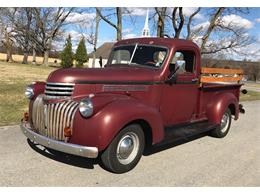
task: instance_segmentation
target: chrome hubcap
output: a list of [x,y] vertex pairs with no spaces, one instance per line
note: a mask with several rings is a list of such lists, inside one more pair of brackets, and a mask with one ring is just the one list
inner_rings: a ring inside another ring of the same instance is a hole
[[221,121],[221,132],[224,133],[227,131],[230,119],[229,115],[227,114],[229,113],[225,113],[222,118]]
[[138,152],[139,146],[139,139],[137,135],[135,133],[131,132],[124,135],[120,140],[117,147],[117,157],[120,163],[125,165],[131,163],[135,158]]

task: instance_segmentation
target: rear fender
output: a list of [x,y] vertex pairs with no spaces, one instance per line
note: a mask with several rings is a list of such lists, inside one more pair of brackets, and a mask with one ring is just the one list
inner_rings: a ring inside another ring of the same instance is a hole
[[207,115],[209,122],[213,123],[214,124],[220,124],[222,117],[227,108],[230,108],[232,113],[235,117],[235,120],[237,120],[239,111],[238,101],[235,95],[231,93],[223,93],[215,96],[214,95],[214,99],[208,104],[207,111]]

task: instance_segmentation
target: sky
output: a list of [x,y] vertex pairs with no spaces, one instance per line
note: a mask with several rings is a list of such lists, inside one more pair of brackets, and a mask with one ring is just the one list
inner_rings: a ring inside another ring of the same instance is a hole
[[[237,26],[244,28],[246,32],[255,39],[254,43],[250,45],[246,48],[242,48],[249,54],[252,54],[251,60],[260,60],[260,8],[249,8],[249,13],[247,14],[238,13],[232,14],[226,14],[222,21],[228,22],[232,22]],[[140,8],[132,8],[127,8],[131,13],[131,15],[127,14],[123,14],[123,39],[136,37],[140,37],[144,26],[147,9],[149,9],[149,25],[151,36],[156,36],[156,29],[154,25],[154,20],[152,16],[154,15],[154,8],[152,7],[148,8],[144,7]],[[68,20],[71,24],[64,27],[65,33],[66,31],[64,38],[69,34],[71,34],[73,42],[73,46],[74,50],[75,50],[80,38],[83,34],[87,37],[94,28],[95,8],[79,8],[84,12],[80,14],[78,13],[74,13],[69,16]],[[105,22],[101,20],[99,28],[99,32],[98,45],[99,46],[106,42],[116,41],[116,30]],[[196,16],[193,24],[193,28],[203,26],[207,26],[210,18],[206,17],[208,10],[207,8],[203,8],[201,12]],[[166,24],[166,33],[172,37],[173,31],[172,24],[168,21]],[[184,7],[184,15],[188,16],[198,8],[188,7]],[[57,50],[61,50],[65,42],[65,39],[58,41],[55,45]],[[89,54],[93,50],[93,46],[87,43],[87,49]],[[107,7],[103,11],[104,15],[111,13]],[[110,18],[111,21],[115,23],[116,19],[113,14]],[[232,54],[234,58],[243,57],[236,55]],[[186,31],[184,29],[182,36],[185,36]],[[81,20],[80,24],[75,21]],[[173,8],[167,8],[170,10]]]

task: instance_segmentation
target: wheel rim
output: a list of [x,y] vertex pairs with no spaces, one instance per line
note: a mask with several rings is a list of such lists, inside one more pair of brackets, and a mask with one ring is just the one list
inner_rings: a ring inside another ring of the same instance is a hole
[[222,133],[225,133],[228,129],[229,124],[230,120],[229,114],[227,113],[225,113],[222,118],[221,121],[221,126],[220,124],[221,128],[222,129],[220,129]]
[[125,165],[131,163],[136,157],[138,153],[140,142],[139,144],[139,140],[138,135],[132,132],[124,135],[120,140],[117,147],[117,158],[120,163]]

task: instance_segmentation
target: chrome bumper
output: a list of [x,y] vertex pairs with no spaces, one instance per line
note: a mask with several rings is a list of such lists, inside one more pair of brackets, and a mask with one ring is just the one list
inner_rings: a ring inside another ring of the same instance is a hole
[[34,132],[29,128],[25,126],[25,125],[22,121],[22,123],[20,126],[21,130],[26,137],[35,142],[43,146],[59,151],[66,153],[84,157],[91,158],[97,158],[98,154],[98,149],[95,147],[90,147],[67,143],[60,141],[53,140],[41,135]]

